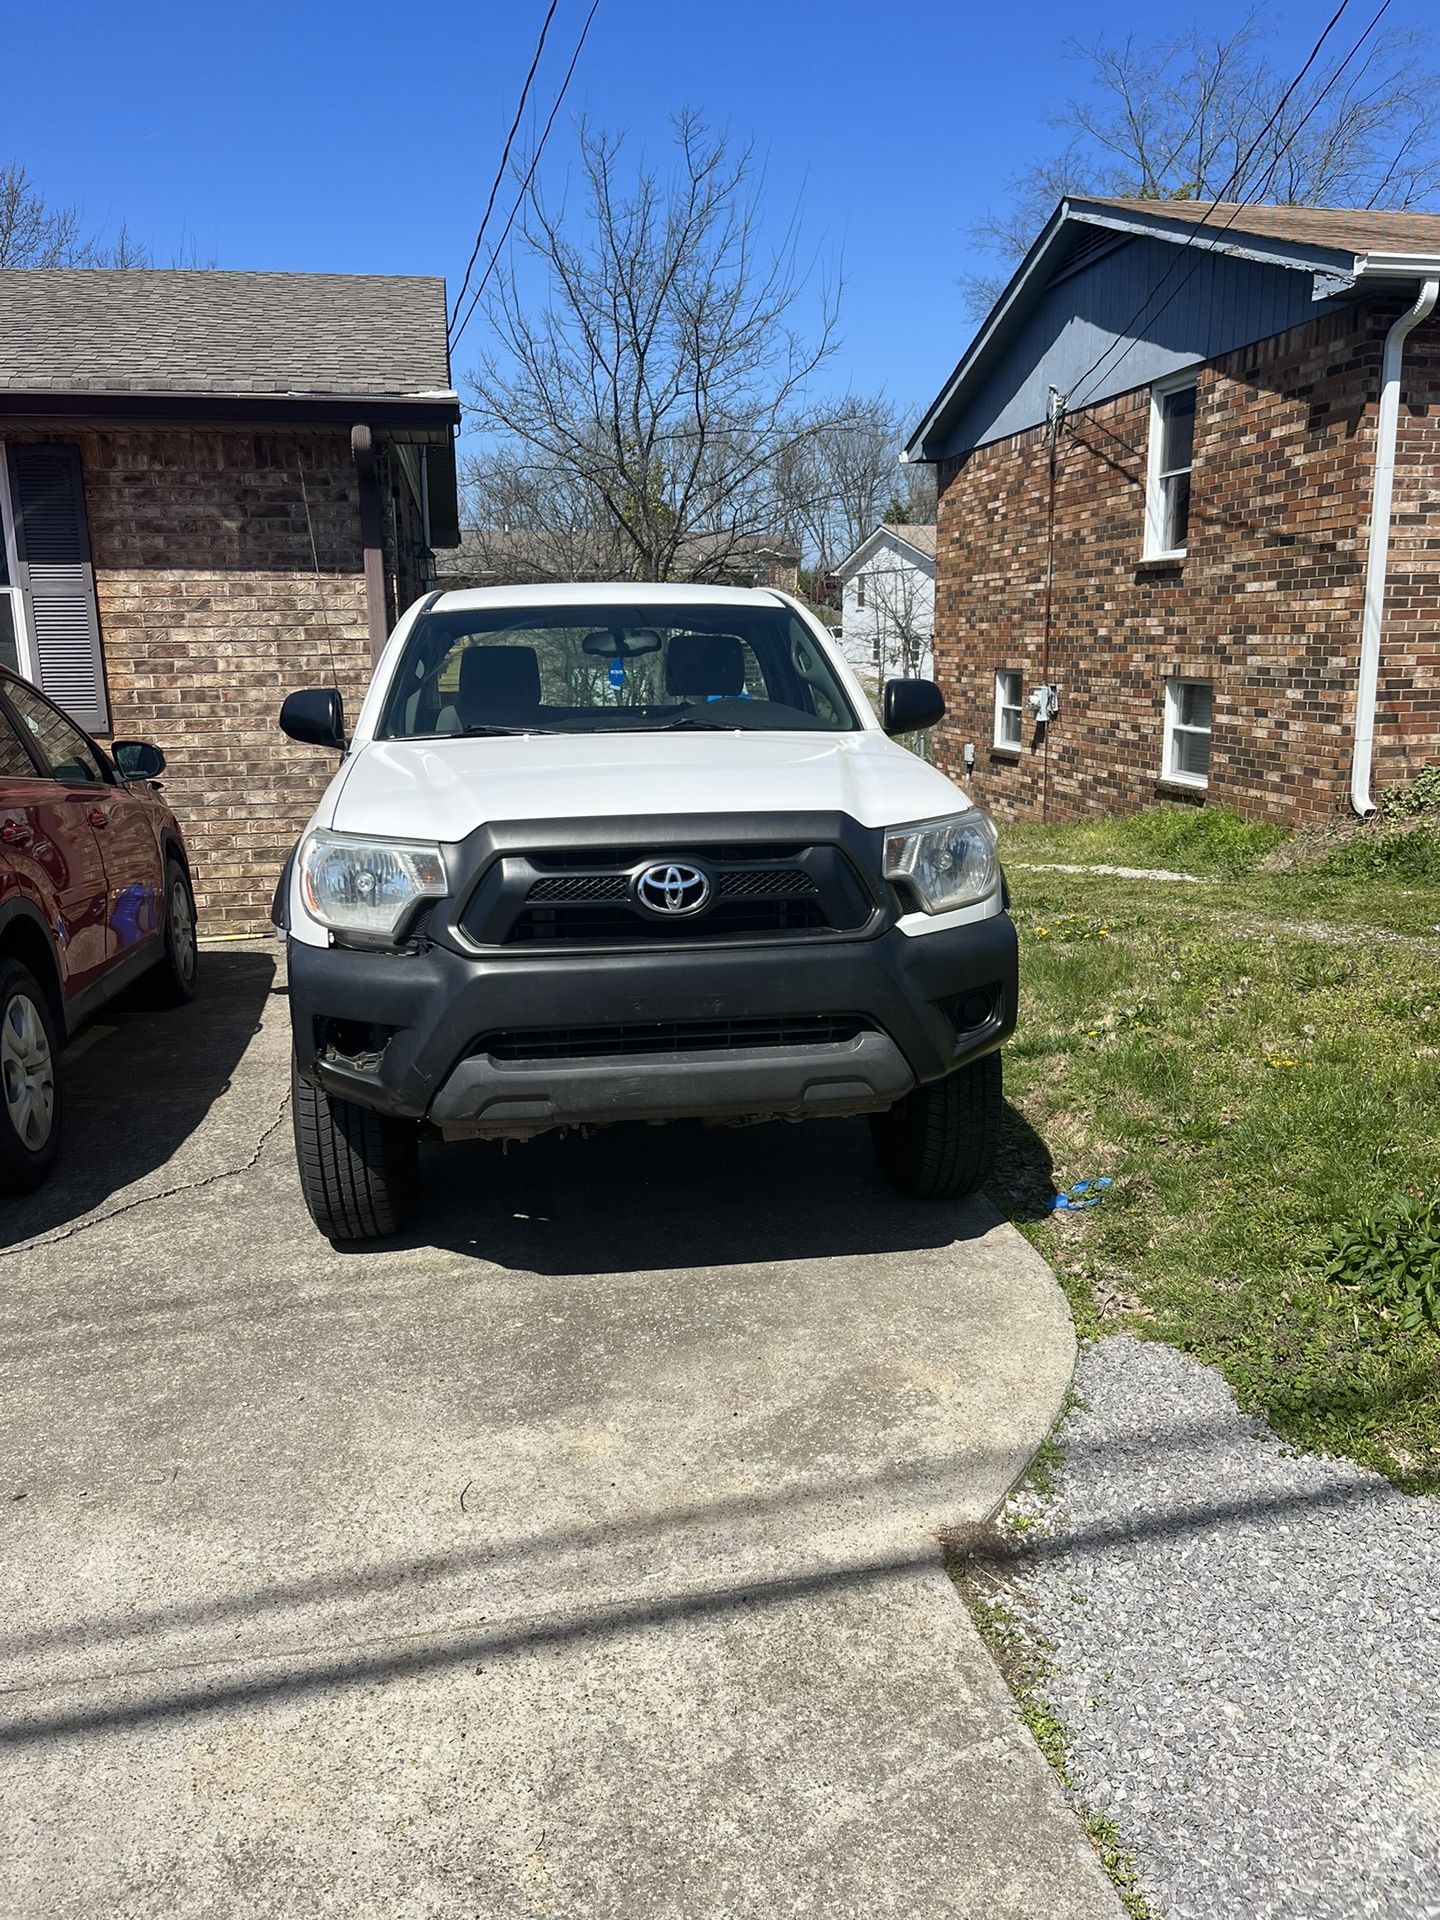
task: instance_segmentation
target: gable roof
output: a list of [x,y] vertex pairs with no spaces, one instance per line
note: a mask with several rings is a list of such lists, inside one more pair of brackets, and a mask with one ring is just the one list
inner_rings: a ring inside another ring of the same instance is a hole
[[923,565],[933,568],[936,554],[936,526],[932,523],[911,523],[897,524],[883,523],[868,534],[834,570],[837,577],[844,580],[865,563],[887,536],[909,547]]
[[0,269],[0,409],[11,395],[195,395],[449,400],[456,416],[446,342],[445,282],[437,277],[124,269]]
[[[906,445],[905,459],[941,459],[971,396],[1017,342],[1045,296],[1068,275],[1104,268],[1105,257],[1126,241],[1144,241],[1153,253],[1171,246],[1192,256],[1183,276],[1174,276],[1162,304],[1169,308],[1182,280],[1204,263],[1210,270],[1226,259],[1291,290],[1284,301],[1256,301],[1273,323],[1246,338],[1259,338],[1294,321],[1275,318],[1286,304],[1292,316],[1314,311],[1314,303],[1352,294],[1362,282],[1400,283],[1440,271],[1440,215],[1335,209],[1072,196],[1061,201]],[[1141,335],[1161,317],[1162,303],[1128,303],[1129,321],[1115,325]],[[1125,388],[1126,379],[1112,379],[1108,387],[1082,393],[1083,405]],[[1171,343],[1168,350],[1177,364],[1187,364],[1186,352]],[[1132,371],[1128,385],[1144,384]]]

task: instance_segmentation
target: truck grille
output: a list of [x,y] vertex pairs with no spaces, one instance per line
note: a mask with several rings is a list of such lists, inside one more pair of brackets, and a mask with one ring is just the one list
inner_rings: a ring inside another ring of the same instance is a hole
[[663,1055],[701,1051],[738,1050],[778,1046],[846,1044],[873,1027],[859,1015],[802,1014],[761,1018],[703,1021],[638,1023],[630,1025],[555,1028],[488,1033],[475,1042],[471,1053],[508,1061],[614,1057],[624,1055]]
[[[758,843],[693,843],[669,848],[662,843],[540,850],[503,856],[487,870],[462,914],[460,923],[471,939],[485,946],[606,948],[661,944],[680,946],[755,939],[798,939],[864,928],[878,905],[846,854],[834,844]],[[646,909],[635,896],[635,876],[647,866],[671,862],[695,864],[709,878],[711,890],[707,905],[693,914],[660,915]]]

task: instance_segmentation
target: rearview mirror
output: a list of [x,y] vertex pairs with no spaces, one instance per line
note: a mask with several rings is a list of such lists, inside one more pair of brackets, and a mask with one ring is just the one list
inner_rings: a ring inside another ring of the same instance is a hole
[[922,731],[934,725],[944,716],[946,709],[944,697],[938,685],[925,678],[888,679],[884,684],[882,706],[882,722],[885,733],[892,736]]
[[582,641],[582,651],[588,655],[609,659],[627,659],[659,652],[662,643],[659,634],[649,629],[636,629],[628,635],[621,630],[596,630],[586,635]]
[[159,748],[146,741],[114,741],[111,751],[116,768],[121,777],[128,781],[151,781],[159,778],[166,765],[165,757]]
[[338,690],[330,688],[300,690],[287,696],[280,711],[280,727],[285,734],[301,743],[331,748],[343,752],[346,744],[344,728],[343,704]]

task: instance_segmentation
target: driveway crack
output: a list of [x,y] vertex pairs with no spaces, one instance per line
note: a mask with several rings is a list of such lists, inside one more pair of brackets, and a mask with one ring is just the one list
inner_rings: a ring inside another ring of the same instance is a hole
[[237,1165],[217,1169],[196,1179],[176,1182],[172,1185],[143,1194],[101,1211],[93,1212],[68,1225],[27,1239],[0,1251],[0,1261],[39,1248],[59,1244],[141,1209],[184,1193],[197,1192],[250,1171],[256,1166],[266,1147],[282,1124],[290,1107],[291,1096],[288,1090],[282,1097],[276,1114],[264,1127],[252,1151]]

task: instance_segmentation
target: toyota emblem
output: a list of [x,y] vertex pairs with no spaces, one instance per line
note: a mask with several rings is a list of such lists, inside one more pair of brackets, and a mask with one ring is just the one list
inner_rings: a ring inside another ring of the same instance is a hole
[[682,863],[656,863],[642,870],[635,881],[635,895],[640,904],[653,913],[664,916],[686,915],[698,912],[708,903],[711,893],[711,884],[707,875],[697,867]]

